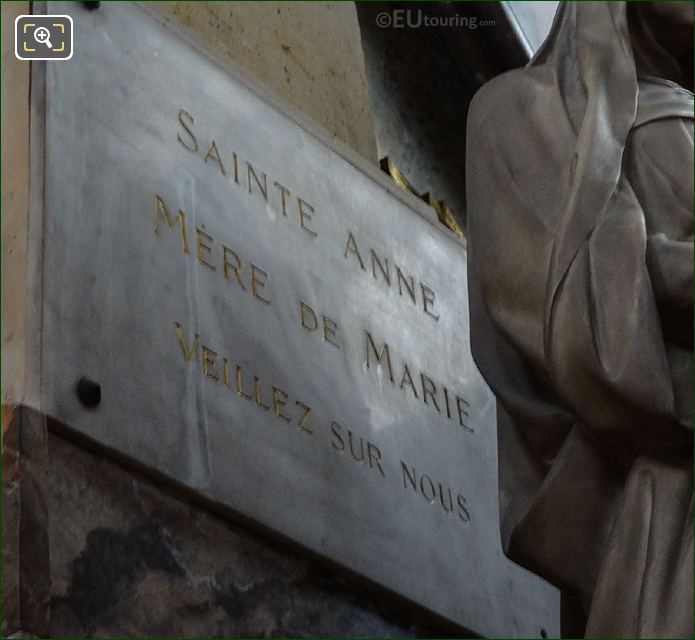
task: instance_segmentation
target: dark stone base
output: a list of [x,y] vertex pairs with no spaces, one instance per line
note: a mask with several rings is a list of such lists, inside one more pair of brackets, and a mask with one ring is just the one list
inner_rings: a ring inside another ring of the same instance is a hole
[[[14,632],[56,637],[370,637],[450,636],[458,633],[424,613],[376,591],[352,577],[272,538],[235,524],[182,496],[177,489],[135,471],[66,437],[60,426],[47,422],[50,431],[39,453],[28,448],[25,457],[18,453],[19,467],[12,480],[3,482],[4,637]],[[21,433],[22,426],[34,422],[34,430],[47,423],[32,410],[14,408],[14,425],[2,434]],[[10,617],[14,606],[23,599],[30,607],[14,607],[27,615]],[[22,534],[32,545],[16,544]],[[17,508],[17,490],[26,492]],[[22,578],[7,582],[11,573]],[[12,471],[3,458],[3,471]],[[3,451],[9,451],[6,436]]]
[[42,637],[48,635],[50,606],[49,539],[48,512],[44,477],[47,461],[46,453],[47,437],[45,418],[39,414],[21,407],[2,406],[2,551],[3,555],[2,578],[3,612],[2,631],[3,637]]

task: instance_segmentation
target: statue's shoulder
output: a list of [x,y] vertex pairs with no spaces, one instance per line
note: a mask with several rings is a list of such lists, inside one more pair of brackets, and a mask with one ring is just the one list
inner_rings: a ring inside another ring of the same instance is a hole
[[539,86],[545,82],[541,70],[526,67],[510,70],[497,76],[487,82],[476,92],[469,106],[467,125],[469,131],[488,129],[492,131],[496,130],[499,123],[507,123],[520,120],[528,110],[530,104],[537,99]]
[[677,84],[667,80],[645,76],[639,78],[639,91],[636,118],[634,128],[640,127],[647,123],[668,118],[680,118],[693,119],[693,110],[695,105],[692,93]]

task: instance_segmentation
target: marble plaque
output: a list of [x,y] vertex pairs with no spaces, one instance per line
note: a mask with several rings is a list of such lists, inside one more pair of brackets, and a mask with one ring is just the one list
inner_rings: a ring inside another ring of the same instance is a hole
[[[559,593],[554,587],[508,560],[502,553],[499,530],[495,401],[472,362],[469,345],[465,247],[440,226],[425,204],[396,189],[380,171],[322,133],[146,8],[127,3],[105,3],[90,12],[80,3],[48,2],[47,13],[72,15],[75,53],[69,62],[39,64],[33,82],[45,82],[45,95],[32,84],[34,131],[43,131],[44,149],[32,149],[32,168],[43,167],[42,345],[42,408],[84,436],[157,471],[201,495],[480,635],[538,637],[559,633]],[[99,384],[102,398],[75,393],[82,377]]]

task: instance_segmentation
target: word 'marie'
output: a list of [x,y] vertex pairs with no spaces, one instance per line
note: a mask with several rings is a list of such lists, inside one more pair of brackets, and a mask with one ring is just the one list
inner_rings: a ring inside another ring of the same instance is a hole
[[235,151],[228,154],[222,152],[214,138],[202,148],[193,128],[195,121],[192,115],[181,109],[178,113],[178,119],[181,129],[177,135],[177,140],[187,151],[199,155],[205,163],[215,167],[222,177],[226,178],[232,184],[237,185],[247,190],[249,194],[256,194],[267,204],[270,198],[274,198],[284,218],[294,217],[302,230],[314,238],[318,235],[313,226],[315,208],[304,199],[294,194],[277,180],[269,180],[267,175],[253,166],[249,161],[241,159]]
[[370,332],[365,330],[365,363],[367,369],[381,367],[391,384],[440,413],[445,414],[448,419],[453,421],[464,430],[472,433],[474,429],[469,425],[470,403],[459,395],[452,392],[444,385],[437,385],[426,373],[416,371],[404,361],[397,367],[398,363],[388,344],[384,342],[380,345],[375,341]]

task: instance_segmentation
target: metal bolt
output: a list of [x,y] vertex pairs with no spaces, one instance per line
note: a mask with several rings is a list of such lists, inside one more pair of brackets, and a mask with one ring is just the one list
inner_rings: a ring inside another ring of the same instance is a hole
[[84,376],[78,381],[76,388],[76,393],[78,398],[83,405],[88,408],[95,408],[101,401],[101,389],[100,384]]

